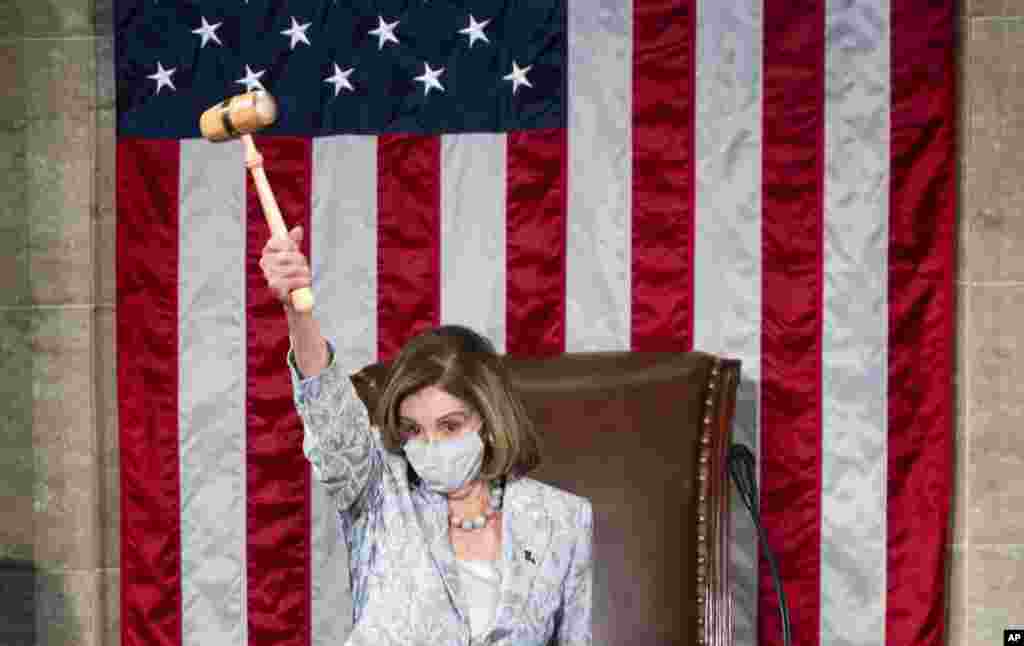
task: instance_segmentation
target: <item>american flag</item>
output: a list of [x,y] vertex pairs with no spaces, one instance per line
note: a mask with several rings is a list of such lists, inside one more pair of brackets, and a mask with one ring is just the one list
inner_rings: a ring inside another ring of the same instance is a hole
[[[471,324],[513,355],[551,355],[566,351],[700,349],[742,359],[744,375],[734,435],[758,454],[763,522],[780,562],[797,644],[932,646],[943,642],[947,524],[951,491],[953,292],[955,201],[955,3],[950,0],[543,0],[213,1],[120,0],[116,3],[118,288],[117,317],[121,490],[122,644],[341,644],[350,627],[347,567],[334,516],[305,463],[285,362],[288,340],[282,310],[266,288],[256,261],[269,235],[238,142],[213,144],[199,138],[198,115],[224,98],[261,86],[277,97],[280,120],[255,138],[287,222],[305,226],[319,319],[347,366],[390,358],[413,332],[441,322]],[[781,645],[774,593],[750,523],[736,504],[734,559],[737,644]],[[597,609],[594,638],[599,644],[615,609]],[[656,637],[657,627],[637,626],[635,634]]]

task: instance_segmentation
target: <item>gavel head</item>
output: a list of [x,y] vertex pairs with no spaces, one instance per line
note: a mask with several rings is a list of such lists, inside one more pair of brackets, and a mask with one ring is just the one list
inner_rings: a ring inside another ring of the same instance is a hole
[[273,123],[278,112],[274,97],[265,91],[257,90],[232,97],[206,110],[201,116],[199,125],[202,135],[210,141],[218,142],[254,132]]

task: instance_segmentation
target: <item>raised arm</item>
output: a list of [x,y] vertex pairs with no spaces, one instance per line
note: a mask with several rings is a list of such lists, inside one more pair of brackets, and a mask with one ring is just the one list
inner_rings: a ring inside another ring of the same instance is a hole
[[291,347],[288,358],[294,389],[295,404],[304,425],[303,451],[311,465],[314,476],[321,481],[339,509],[357,516],[371,499],[381,476],[382,458],[372,436],[368,414],[348,377],[351,368],[336,360],[332,349],[322,336],[319,324],[311,312],[297,313],[290,303],[289,292],[311,284],[308,264],[298,245],[302,238],[302,229],[297,227],[290,232],[288,240],[271,238],[264,248],[260,264],[269,285],[283,304],[288,321]]
[[303,452],[310,462],[313,474],[324,486],[340,510],[352,512],[353,516],[358,516],[372,500],[381,476],[383,460],[373,439],[366,408],[358,397],[348,376],[351,370],[331,357],[326,367],[316,376],[304,378],[295,365],[295,352],[289,358],[293,381],[296,408],[304,424]]

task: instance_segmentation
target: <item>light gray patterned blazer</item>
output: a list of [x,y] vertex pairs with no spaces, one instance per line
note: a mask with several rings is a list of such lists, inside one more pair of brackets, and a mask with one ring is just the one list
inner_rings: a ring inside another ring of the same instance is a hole
[[526,477],[507,482],[503,510],[500,598],[494,622],[484,634],[470,638],[468,600],[463,596],[449,535],[446,498],[420,486],[410,487],[405,456],[387,453],[348,377],[349,372],[334,360],[319,376],[302,380],[290,359],[296,405],[305,427],[303,449],[316,475],[336,503],[349,551],[354,622],[347,646],[484,646],[545,646],[554,635],[556,645],[572,646],[591,645],[592,559],[592,510],[590,501]]

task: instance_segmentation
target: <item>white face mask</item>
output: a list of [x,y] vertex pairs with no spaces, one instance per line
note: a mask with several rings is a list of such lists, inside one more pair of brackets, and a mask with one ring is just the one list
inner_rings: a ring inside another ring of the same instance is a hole
[[408,440],[404,446],[406,457],[427,488],[440,493],[450,493],[458,490],[474,479],[478,474],[482,465],[484,446],[478,430],[465,433],[457,438],[428,442],[425,437],[419,437]]

